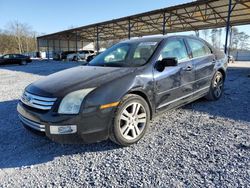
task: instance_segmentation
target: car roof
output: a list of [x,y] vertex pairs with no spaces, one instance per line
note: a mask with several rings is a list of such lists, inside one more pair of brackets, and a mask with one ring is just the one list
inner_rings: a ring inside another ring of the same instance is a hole
[[171,36],[163,35],[161,36],[147,36],[138,38],[134,38],[129,40],[121,41],[124,42],[128,43],[141,42],[159,42],[165,39],[170,38],[192,38],[204,41],[204,40],[198,37],[190,35],[173,35]]
[[14,54],[3,54],[6,55],[20,55],[25,56],[22,54],[18,54],[12,53]]

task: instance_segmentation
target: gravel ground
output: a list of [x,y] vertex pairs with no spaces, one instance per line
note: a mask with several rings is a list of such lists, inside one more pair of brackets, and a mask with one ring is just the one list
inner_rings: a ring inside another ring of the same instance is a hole
[[203,99],[197,101],[184,107],[164,113],[153,120],[145,137],[137,144],[123,149],[109,141],[87,145],[62,145],[52,142],[48,139],[31,134],[24,129],[18,119],[16,108],[19,96],[28,84],[48,74],[77,65],[72,63],[37,62],[24,66],[1,66],[0,72],[0,187],[57,187],[61,186],[74,187],[84,186],[93,187],[136,187],[140,186],[153,187],[250,187],[250,81],[250,68],[240,68],[234,67],[229,69],[225,87],[225,94],[219,101],[209,102]]

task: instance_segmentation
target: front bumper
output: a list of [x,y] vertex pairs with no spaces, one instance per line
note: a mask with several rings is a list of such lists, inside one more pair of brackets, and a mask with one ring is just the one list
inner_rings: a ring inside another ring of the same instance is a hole
[[[46,135],[47,137],[56,142],[65,144],[72,143],[92,143],[97,142],[108,139],[109,135],[109,131],[113,120],[114,109],[112,108],[101,110],[97,107],[93,107],[85,110],[81,113],[77,115],[62,115],[51,111],[45,112],[41,112],[33,109],[25,105],[21,102],[18,103],[17,110],[19,114],[19,117],[24,126],[33,132]],[[64,126],[72,125],[76,126],[77,131],[75,133],[67,134],[55,134],[51,133],[51,125],[54,129],[56,125],[57,126],[63,127]]]

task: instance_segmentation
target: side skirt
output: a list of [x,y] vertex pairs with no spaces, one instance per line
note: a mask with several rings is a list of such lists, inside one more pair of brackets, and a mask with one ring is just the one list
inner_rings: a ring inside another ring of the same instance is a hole
[[[167,105],[163,105],[163,107],[159,108],[156,109],[156,114],[155,112],[154,117],[158,116],[164,113],[169,110],[178,108],[186,105],[203,97],[206,96],[209,91],[209,87],[206,87],[204,88],[192,93],[192,95],[186,96],[179,98],[179,100],[170,101]],[[182,102],[184,103],[179,103],[180,100],[182,100],[184,99],[186,100]]]

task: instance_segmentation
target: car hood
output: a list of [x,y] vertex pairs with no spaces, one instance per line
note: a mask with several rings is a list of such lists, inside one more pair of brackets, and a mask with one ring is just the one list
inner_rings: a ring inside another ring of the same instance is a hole
[[86,88],[98,87],[106,83],[123,76],[133,72],[136,68],[116,67],[105,67],[83,66],[80,66],[72,68],[66,70],[55,73],[45,77],[29,85],[26,89],[26,91],[37,95],[51,97],[62,97],[71,92],[74,91]]

